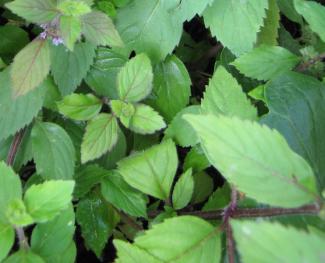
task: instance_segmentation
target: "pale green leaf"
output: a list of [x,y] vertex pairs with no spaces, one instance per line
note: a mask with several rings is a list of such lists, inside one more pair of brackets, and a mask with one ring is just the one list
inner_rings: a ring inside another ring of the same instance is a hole
[[34,221],[30,214],[27,211],[26,207],[24,203],[21,199],[17,199],[10,202],[5,212],[7,218],[11,225],[14,225],[20,227],[26,226],[34,223]]
[[191,200],[194,188],[194,181],[192,175],[192,170],[190,169],[183,173],[176,183],[174,188],[172,197],[173,203],[173,207],[178,210],[184,208],[190,201]]
[[313,234],[308,233],[291,227],[286,227],[277,223],[245,221],[236,221],[231,222],[236,242],[239,252],[244,263],[259,262],[267,263],[282,262],[288,262],[303,263],[307,262],[320,263],[324,262],[325,254],[324,249],[325,239]]
[[251,103],[234,77],[223,67],[219,66],[215,72],[206,89],[201,105],[203,112],[210,113],[218,115],[233,116],[237,116],[244,119],[249,119],[253,120],[257,119],[257,111],[255,107]]
[[36,164],[37,172],[45,179],[72,179],[74,173],[75,159],[75,150],[71,139],[65,130],[60,126],[56,124],[52,123],[48,123],[36,122],[33,127],[31,135],[33,152],[34,158]]
[[63,98],[63,100],[57,103],[58,108],[60,112],[61,113],[67,117],[77,120],[87,120],[91,119],[97,115],[101,109],[102,105],[102,103],[100,99],[99,99],[95,96],[91,94],[72,94]]
[[152,87],[153,76],[151,63],[149,58],[144,54],[139,54],[126,63],[122,68],[119,73],[117,77],[117,81],[119,98],[126,101],[131,102],[137,102],[144,99],[146,97],[151,93]]
[[101,183],[101,190],[102,194],[105,199],[116,207],[133,216],[140,217],[147,217],[146,208],[146,199],[144,195],[131,187],[126,183],[119,173],[115,171],[111,171],[106,174]]
[[129,128],[130,124],[130,121],[132,117],[135,113],[135,108],[134,104],[118,100],[111,100],[110,103],[111,108],[113,112],[120,120],[125,127]]
[[52,180],[36,185],[32,185],[26,192],[24,197],[24,201],[26,205],[28,213],[31,215],[36,222],[44,222],[48,221],[52,219],[59,214],[62,210],[67,209],[72,200],[72,194],[75,183],[72,181]]
[[212,115],[200,116],[195,116],[187,115],[185,117],[194,128],[200,138],[201,144],[210,162],[221,172],[224,177],[240,191],[262,203],[283,207],[297,207],[315,201],[317,194],[315,180],[312,169],[304,159],[292,151],[283,137],[276,131],[260,125],[257,123],[236,118],[218,117]]
[[238,56],[251,50],[256,42],[257,38],[257,34],[263,24],[263,20],[266,15],[265,10],[268,6],[268,0],[247,0],[243,1],[233,0],[217,0],[211,5],[213,6],[207,8],[203,14],[206,26],[210,28],[212,35],[216,37],[224,46],[231,50],[231,52]]
[[76,17],[84,15],[91,12],[91,9],[89,5],[84,1],[66,0],[58,4],[58,7],[57,7],[62,14],[68,16],[72,16]]
[[174,177],[176,173],[178,162],[177,154],[175,145],[171,140],[167,140],[142,152],[136,153],[133,155],[118,162],[118,170],[128,184],[141,191],[144,193],[148,194],[163,200],[166,200],[169,196]]
[[60,33],[66,47],[71,51],[73,51],[75,42],[78,40],[81,34],[81,22],[79,18],[78,17],[70,16],[61,16],[60,19]]
[[1,261],[7,256],[11,249],[14,243],[15,239],[15,232],[13,227],[8,224],[4,224],[0,222],[0,261]]
[[90,121],[86,127],[86,131],[84,135],[81,147],[81,157],[82,163],[99,158],[101,156],[105,153],[113,148],[117,142],[118,138],[118,126],[117,119],[113,115],[105,113],[101,113]]
[[45,263],[45,262],[41,257],[34,253],[30,250],[18,250],[20,251],[16,252],[2,262],[3,263]]
[[299,62],[300,58],[293,54],[289,51],[284,48],[277,46],[269,46],[263,45],[236,59],[232,64],[243,74],[249,77],[254,78],[260,80],[268,80],[277,76],[294,68]]
[[14,96],[17,97],[25,94],[34,89],[41,84],[48,74],[50,70],[50,50],[48,40],[36,39],[30,43],[17,54],[14,59],[11,70],[12,88]]

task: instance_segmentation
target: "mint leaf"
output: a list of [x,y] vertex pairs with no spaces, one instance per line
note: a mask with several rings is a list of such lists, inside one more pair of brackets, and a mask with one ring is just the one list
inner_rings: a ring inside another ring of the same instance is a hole
[[26,226],[34,223],[34,220],[28,212],[24,203],[21,199],[16,199],[11,202],[8,206],[5,214],[10,224],[15,226],[20,227]]
[[173,203],[173,207],[176,209],[181,209],[185,207],[190,201],[191,200],[194,188],[194,181],[192,175],[192,170],[190,169],[183,173],[175,185],[172,197]]
[[4,224],[0,222],[0,260],[2,261],[7,256],[11,249],[14,243],[15,239],[15,233],[14,229],[11,225],[7,224]]
[[4,26],[0,26],[0,33],[1,37],[0,42],[0,56],[13,56],[20,51],[23,47],[27,45],[29,41],[28,34],[27,32],[19,27],[11,25],[6,25]]
[[45,263],[45,262],[41,257],[34,253],[30,250],[18,250],[20,251],[16,252],[2,262],[5,263],[15,263],[19,262],[30,263]]
[[82,15],[84,15],[91,12],[91,9],[89,5],[84,1],[65,0],[59,4],[57,8],[64,14],[62,15],[78,17]]
[[75,42],[78,40],[81,34],[81,22],[79,18],[78,17],[70,16],[61,16],[60,19],[60,33],[66,47],[71,51],[73,51]]

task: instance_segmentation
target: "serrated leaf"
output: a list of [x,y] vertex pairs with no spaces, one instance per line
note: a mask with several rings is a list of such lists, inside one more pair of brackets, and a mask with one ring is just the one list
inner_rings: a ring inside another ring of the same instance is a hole
[[[320,263],[324,261],[324,248],[325,240],[314,234],[312,234],[290,227],[286,227],[276,223],[272,223],[264,221],[260,222],[240,221],[234,220],[231,223],[239,252],[244,263],[253,262],[263,262],[267,263],[280,262],[295,262],[299,263],[308,262]],[[276,238],[277,242],[273,242]]]
[[152,87],[153,76],[151,63],[149,58],[144,54],[140,54],[128,61],[121,69],[117,77],[118,93],[120,99],[130,102],[137,102],[144,99],[146,97],[151,93]]
[[124,44],[112,21],[107,15],[101,12],[97,11],[93,11],[90,13],[82,16],[82,31],[88,41],[89,41],[96,45],[108,45],[112,47],[123,47]]
[[263,20],[265,16],[265,10],[268,6],[268,0],[248,0],[244,1],[230,0],[219,0],[213,2],[212,6],[206,9],[203,14],[205,25],[210,28],[212,35],[216,37],[221,43],[237,56],[249,51],[252,49],[257,39],[257,34],[263,24]]
[[20,51],[15,57],[12,66],[11,70],[12,90],[15,97],[24,95],[34,89],[42,83],[48,74],[50,70],[50,50],[48,41],[40,39],[35,39]]
[[294,4],[294,0],[277,0],[277,3],[282,13],[291,20],[297,23],[301,24],[303,23],[303,19],[302,18],[297,12],[295,9]]
[[172,197],[173,203],[173,207],[178,210],[184,208],[190,201],[191,200],[194,188],[194,181],[192,175],[192,170],[190,169],[183,173],[176,183],[174,188]]
[[57,103],[58,108],[60,112],[61,113],[66,116],[73,119],[78,120],[87,120],[91,119],[97,115],[101,109],[102,105],[102,103],[100,99],[99,99],[95,96],[91,94],[76,94],[76,93],[67,96],[63,98],[63,100]]
[[40,223],[45,222],[51,220],[56,216],[63,210],[68,208],[69,203],[71,203],[72,199],[72,194],[75,183],[73,181],[51,180],[37,185],[33,185],[27,190],[25,194],[24,199],[28,213],[32,216],[35,221]]
[[82,80],[86,76],[95,56],[95,47],[88,42],[83,43],[77,43],[74,47],[74,52],[67,51],[63,45],[56,46],[52,45],[51,48],[51,72],[58,87],[62,95],[67,95],[75,91],[75,90]]
[[[135,154],[118,162],[118,170],[126,182],[135,188],[145,193],[165,201],[169,196],[173,180],[177,169],[178,161],[175,144],[170,140],[166,140],[160,144],[152,147],[144,151]],[[164,163],[160,161],[164,159]]]
[[14,226],[21,227],[29,225],[34,223],[34,221],[30,214],[27,212],[26,207],[24,203],[21,199],[16,199],[9,203],[9,204],[5,212],[7,218],[9,223]]
[[32,144],[34,159],[36,164],[37,172],[45,179],[72,179],[74,173],[75,159],[75,150],[72,142],[69,136],[63,128],[58,125],[53,123],[41,122],[36,122],[32,130],[31,136],[32,140]]
[[0,56],[13,56],[20,51],[23,47],[27,45],[29,41],[28,34],[26,31],[17,26],[9,25],[8,24],[4,26],[0,26],[0,33],[1,37],[0,42]]
[[260,80],[268,80],[282,74],[283,73],[289,71],[297,65],[300,60],[301,59],[284,48],[277,46],[269,46],[263,45],[236,59],[232,64],[243,74],[249,77],[254,78]]
[[135,113],[135,107],[132,103],[128,103],[123,101],[117,100],[111,100],[110,103],[111,108],[113,113],[118,117],[125,127],[129,128],[130,122],[130,120]]
[[70,16],[61,16],[60,19],[60,33],[66,47],[71,51],[73,51],[75,42],[78,40],[81,34],[81,22],[79,18],[78,17]]
[[237,116],[244,119],[249,119],[253,120],[257,119],[257,111],[255,107],[250,102],[235,78],[223,67],[219,66],[215,72],[206,89],[201,105],[203,112],[208,113],[219,115],[221,114],[227,116]]
[[265,92],[266,101],[270,111],[270,113],[262,119],[262,122],[273,128],[279,130],[287,140],[292,149],[306,159],[312,167],[317,177],[319,189],[324,189],[325,185],[325,162],[322,161],[325,155],[325,141],[322,139],[325,132],[325,122],[324,124],[325,105],[324,101],[325,95],[325,86],[319,81],[311,77],[302,74],[294,73],[288,73],[276,78],[266,85]]
[[7,256],[11,249],[14,243],[15,239],[15,233],[14,229],[11,225],[7,224],[4,224],[0,222],[0,261],[2,261]]
[[200,116],[192,116],[188,115],[184,117],[194,128],[200,138],[201,144],[211,164],[221,172],[224,177],[240,191],[262,203],[283,207],[297,207],[315,201],[317,194],[315,180],[312,169],[304,159],[292,151],[283,137],[276,131],[260,125],[254,122],[241,120],[237,118],[217,117],[212,115]]
[[16,0],[6,4],[7,9],[8,8],[14,13],[33,23],[44,23],[52,21],[59,13],[57,9],[56,8],[56,1],[52,0]]
[[18,250],[20,251],[16,252],[9,257],[2,262],[4,263],[45,263],[45,262],[41,257],[34,253],[30,250]]
[[57,8],[61,11],[62,14],[68,16],[72,16],[76,17],[84,15],[91,12],[91,9],[89,5],[84,1],[66,0],[58,4]]
[[81,157],[82,163],[99,158],[101,156],[105,153],[113,148],[117,142],[118,138],[118,125],[117,120],[112,114],[101,113],[91,120],[86,127],[86,131],[84,135],[81,147]]

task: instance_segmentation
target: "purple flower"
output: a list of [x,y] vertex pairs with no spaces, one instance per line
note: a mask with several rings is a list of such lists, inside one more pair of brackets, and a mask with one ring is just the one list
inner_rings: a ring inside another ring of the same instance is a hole
[[45,39],[46,39],[47,35],[47,32],[45,31],[40,34],[40,38]]
[[57,46],[63,43],[63,39],[59,37],[55,37],[52,39],[52,43],[56,46]]

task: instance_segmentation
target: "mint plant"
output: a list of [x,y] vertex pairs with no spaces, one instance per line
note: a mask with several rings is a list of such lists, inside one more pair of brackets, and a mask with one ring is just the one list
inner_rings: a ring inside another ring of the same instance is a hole
[[325,207],[325,161],[324,123],[325,107],[325,7],[323,1],[307,0],[203,0],[199,1],[185,0],[0,0],[0,262],[68,263],[73,262],[244,262],[325,262]]

